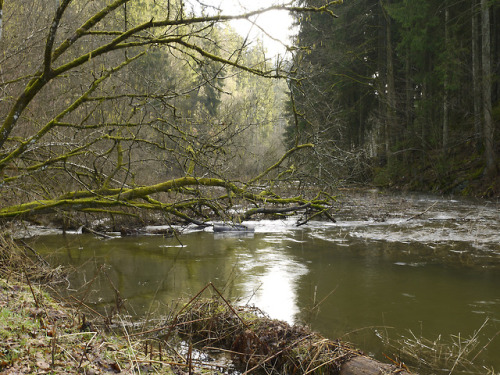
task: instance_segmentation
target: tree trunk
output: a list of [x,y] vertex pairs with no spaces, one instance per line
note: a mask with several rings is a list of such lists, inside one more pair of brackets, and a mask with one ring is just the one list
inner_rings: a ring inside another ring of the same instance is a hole
[[472,54],[472,74],[473,96],[474,140],[476,147],[477,152],[482,148],[481,135],[481,93],[480,61],[479,40],[478,23],[477,0],[473,0],[471,8],[472,30],[472,44],[471,48]]
[[409,45],[406,46],[405,65],[405,92],[406,90],[405,99],[405,120],[407,129],[411,128],[412,117],[413,105],[413,99],[414,95],[413,91],[411,73],[411,64],[410,55],[411,51]]
[[[427,154],[427,148],[428,150],[426,138],[428,133],[426,128],[428,115],[427,113],[423,115],[421,113],[419,116],[420,128],[421,134],[420,132],[421,143],[422,155],[424,161]],[[428,92],[427,84],[427,80],[425,77],[422,84],[421,93],[421,101],[424,102],[427,100]],[[423,173],[420,176],[421,180],[423,177]]]
[[[443,154],[447,153],[448,146],[449,128],[449,81],[449,67],[447,66],[447,62],[445,62],[444,84],[443,110],[442,138],[442,144]],[[449,46],[449,25],[448,27],[449,19],[449,8],[445,0],[445,18],[444,22],[445,30],[445,50],[448,50]]]
[[492,102],[491,98],[492,78],[490,50],[490,42],[491,38],[490,29],[490,18],[488,0],[481,0],[482,26],[482,77],[483,75],[482,84],[483,98],[484,134],[483,133],[485,150],[486,172],[487,176],[493,176],[496,172],[494,145],[494,131],[492,115]]
[[[493,10],[491,22],[491,30],[497,30],[493,35],[491,44],[492,52],[492,61],[496,62],[500,62],[500,32],[498,32],[500,25],[500,6],[495,6]],[[500,104],[500,83],[498,79],[495,79],[493,83],[492,96],[493,105],[495,106]],[[496,63],[496,69],[491,73],[498,78],[500,75],[500,64]]]
[[356,356],[351,359],[343,364],[340,371],[340,375],[382,375],[387,374],[410,375],[410,373],[404,369],[400,369],[394,365],[390,365],[382,363],[368,357],[362,356]]
[[[386,41],[387,63],[387,95],[388,99],[387,114],[387,119],[388,125],[386,129],[386,151],[387,157],[389,157],[392,138],[394,132],[396,128],[396,104],[395,83],[394,74],[393,51],[392,45],[391,24],[390,17],[385,13],[386,19]],[[388,4],[391,2],[388,0]]]
[[0,0],[0,42],[2,39],[3,23],[3,0]]
[[386,164],[387,159],[388,147],[388,139],[386,138],[387,130],[387,120],[384,115],[386,106],[385,92],[386,82],[386,76],[384,73],[386,70],[386,57],[385,48],[386,44],[385,19],[385,14],[382,2],[379,0],[378,17],[378,35],[377,58],[377,70],[378,76],[377,80],[378,100],[378,119],[373,137],[373,145],[377,159],[381,161],[381,166]]

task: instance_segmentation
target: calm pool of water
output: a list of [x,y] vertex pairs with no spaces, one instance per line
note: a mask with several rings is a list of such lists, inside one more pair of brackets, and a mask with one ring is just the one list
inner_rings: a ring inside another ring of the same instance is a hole
[[[241,304],[254,304],[272,317],[295,323],[305,323],[329,338],[342,338],[353,343],[366,352],[383,359],[383,352],[393,356],[397,351],[381,344],[381,337],[441,340],[460,346],[486,322],[478,335],[479,343],[476,363],[500,369],[500,334],[494,337],[500,330],[500,214],[496,205],[414,197],[406,197],[379,203],[381,209],[367,211],[364,215],[354,215],[348,206],[338,213],[338,223],[313,223],[297,228],[292,220],[255,222],[255,233],[240,235],[229,234],[221,235],[208,231],[186,233],[178,239],[151,236],[99,239],[89,235],[45,235],[32,240],[32,245],[54,263],[74,266],[77,271],[71,275],[71,288],[77,289],[97,276],[90,286],[90,293],[85,299],[105,311],[113,306],[115,295],[109,279],[128,302],[126,307],[131,315],[140,315],[150,311],[163,312],[174,299],[192,297],[209,282]],[[359,208],[366,196],[350,203]],[[493,336],[491,343],[481,350]]]

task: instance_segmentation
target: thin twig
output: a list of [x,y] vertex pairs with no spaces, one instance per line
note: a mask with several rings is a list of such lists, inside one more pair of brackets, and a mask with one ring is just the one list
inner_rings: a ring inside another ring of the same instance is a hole
[[343,355],[336,356],[325,362],[320,363],[319,365],[308,371],[303,374],[304,375],[306,375],[312,373],[318,369],[325,366],[342,358],[345,357],[345,354],[341,354]]
[[465,346],[459,353],[451,369],[450,370],[449,375],[451,375],[463,354],[465,353],[468,347],[477,337],[480,332],[485,326],[490,318],[486,318],[482,325],[481,326],[474,334],[471,339],[468,340],[466,345]]
[[26,270],[23,262],[21,262],[21,265],[23,269],[23,271],[26,277],[27,281],[28,284],[34,299],[36,308],[37,308],[41,307],[39,305],[38,298],[37,298],[31,283],[30,279]]
[[437,201],[435,202],[430,206],[420,213],[413,216],[407,219],[406,221],[409,221],[421,216],[428,211],[438,203]]
[[23,247],[29,250],[35,255],[38,260],[47,266],[49,266],[50,265],[48,261],[41,256],[35,249],[27,244],[24,240],[20,239],[18,240],[23,246]]
[[493,340],[494,339],[500,334],[500,331],[497,331],[489,340],[478,352],[472,359],[471,362],[474,363],[474,362],[479,355],[481,353],[486,349]]
[[314,335],[313,333],[303,337],[288,345],[288,346],[281,350],[268,357],[250,369],[244,372],[242,375],[246,375],[250,373],[254,370],[261,366],[272,359],[275,358],[282,353],[287,350],[301,342]]

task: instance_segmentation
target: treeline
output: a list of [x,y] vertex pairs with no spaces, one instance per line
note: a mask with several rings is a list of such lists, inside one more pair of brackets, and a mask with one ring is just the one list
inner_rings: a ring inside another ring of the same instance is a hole
[[[292,86],[295,109],[291,116],[287,134],[290,143],[302,138],[313,139],[317,145],[312,169],[317,177],[325,178],[372,181],[378,184],[448,192],[474,193],[477,188],[473,181],[481,179],[480,194],[493,194],[498,187],[499,141],[498,127],[500,117],[500,1],[471,0],[463,1],[440,0],[350,0],[338,5],[335,20],[325,13],[296,18],[299,29],[297,40],[301,52],[297,53],[292,70],[297,77],[311,77]],[[303,5],[318,5],[317,0],[302,0]]]

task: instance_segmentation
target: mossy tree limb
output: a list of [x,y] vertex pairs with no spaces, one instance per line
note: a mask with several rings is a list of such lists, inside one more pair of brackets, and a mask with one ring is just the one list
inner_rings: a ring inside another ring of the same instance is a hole
[[[245,220],[256,214],[263,213],[285,213],[311,209],[315,211],[320,211],[328,209],[328,202],[324,200],[316,200],[308,201],[300,197],[287,198],[275,197],[270,198],[265,195],[252,193],[232,182],[215,178],[198,178],[186,176],[154,185],[131,188],[115,189],[106,189],[99,192],[92,192],[84,191],[67,193],[63,196],[54,199],[31,202],[0,209],[0,219],[17,218],[25,218],[35,215],[53,213],[61,211],[79,211],[83,212],[99,210],[105,214],[106,208],[125,207],[160,211],[171,214],[181,219],[199,224],[203,223],[191,218],[182,211],[200,205],[215,211],[214,206],[204,199],[194,199],[180,200],[173,203],[163,203],[150,197],[156,194],[177,191],[187,187],[218,187],[225,191],[230,191],[234,196],[255,204],[266,203],[278,205],[295,205],[279,209],[263,208],[255,208],[246,212],[239,220]],[[227,194],[212,199],[216,201],[229,201]]]
[[[333,205],[331,199],[276,194],[275,181],[294,178],[295,167],[288,161],[291,155],[312,148],[312,144],[296,145],[290,150],[265,159],[260,170],[236,175],[237,167],[232,165],[240,154],[250,158],[253,153],[244,151],[247,129],[259,126],[264,114],[256,114],[253,123],[237,113],[249,105],[242,100],[239,108],[216,111],[222,96],[231,94],[224,86],[227,80],[241,91],[243,80],[240,75],[264,78],[287,78],[286,70],[274,69],[267,58],[248,46],[246,40],[235,38],[219,25],[234,20],[253,20],[260,14],[279,9],[295,13],[332,12],[330,8],[339,1],[332,1],[316,8],[272,4],[265,8],[227,16],[218,12],[188,14],[178,1],[164,2],[117,0],[111,1],[97,0],[84,6],[78,1],[61,0],[48,6],[43,0],[21,0],[20,7],[9,7],[7,16],[1,19],[24,21],[2,33],[2,45],[6,46],[0,79],[0,218],[8,220],[67,211],[114,213],[131,209],[160,211],[187,221],[202,223],[204,212],[226,219],[231,218],[230,208],[240,203],[257,208],[272,205],[284,210],[306,206],[317,213]],[[44,14],[36,17],[37,24],[25,31],[21,24],[29,25],[30,9],[38,6]],[[258,94],[258,84],[254,84],[256,102],[265,102]],[[12,43],[16,36],[13,31],[19,34],[19,46]],[[123,19],[123,6],[127,6],[126,20]],[[21,47],[35,37],[36,42]]]

